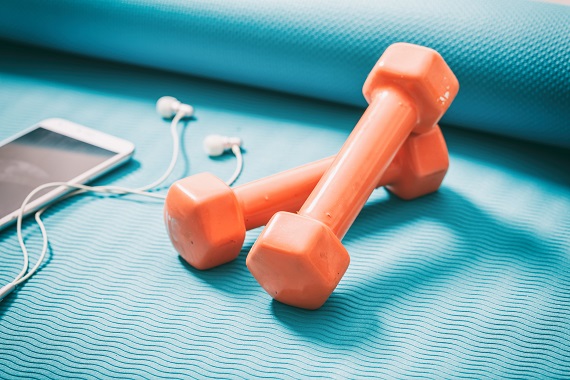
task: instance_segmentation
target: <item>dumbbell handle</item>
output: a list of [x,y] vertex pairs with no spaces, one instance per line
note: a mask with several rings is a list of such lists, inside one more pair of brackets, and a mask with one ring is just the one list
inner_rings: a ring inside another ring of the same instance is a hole
[[376,91],[368,107],[331,165],[320,180],[298,213],[326,224],[338,238],[342,239],[350,227],[398,151],[418,124],[418,107],[407,94],[395,87],[386,87]]
[[[336,156],[326,158],[260,179],[234,188],[234,194],[240,204],[243,213],[246,230],[252,229],[265,225],[276,212],[280,211],[297,212],[307,199],[323,175],[333,162]],[[397,179],[400,172],[401,164],[399,159],[394,159],[378,183],[377,187],[393,184]]]

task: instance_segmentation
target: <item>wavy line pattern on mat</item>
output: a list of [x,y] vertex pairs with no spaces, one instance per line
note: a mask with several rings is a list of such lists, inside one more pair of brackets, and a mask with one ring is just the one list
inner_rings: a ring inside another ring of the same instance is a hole
[[[161,203],[134,198],[83,196],[56,205],[45,215],[51,242],[49,256],[37,275],[0,303],[0,378],[323,378],[568,378],[570,366],[570,179],[561,162],[569,162],[570,152],[445,128],[452,166],[440,192],[407,203],[377,189],[343,241],[351,255],[351,266],[324,308],[313,312],[296,309],[271,301],[245,268],[245,258],[261,229],[248,232],[242,253],[236,261],[210,271],[196,271],[176,256],[163,228]],[[136,69],[107,64],[55,58],[40,71],[19,55],[0,62],[0,119],[7,128],[0,130],[0,139],[43,117],[62,116],[129,139],[137,144],[137,160],[100,181],[135,187],[153,179],[167,164],[167,123],[155,118],[153,100],[167,91],[185,99],[197,99],[197,121],[189,124],[185,132],[189,162],[178,166],[176,176],[207,170],[223,175],[233,171],[234,160],[211,161],[201,154],[200,140],[210,132],[244,136],[246,167],[239,184],[336,152],[359,115],[356,109]],[[15,275],[22,264],[14,231],[10,229],[0,232],[0,284]],[[37,229],[28,220],[24,232],[34,260],[41,245]]]

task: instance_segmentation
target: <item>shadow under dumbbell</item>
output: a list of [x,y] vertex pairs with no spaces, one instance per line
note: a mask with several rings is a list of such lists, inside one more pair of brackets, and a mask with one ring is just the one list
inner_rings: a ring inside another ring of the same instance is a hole
[[317,310],[307,310],[289,306],[271,299],[271,311],[276,319],[289,329],[293,330],[312,341],[319,342],[322,346],[338,349],[339,347],[348,348],[361,345],[370,340],[371,331],[377,333],[382,332],[381,318],[374,318],[370,309],[366,314],[361,310],[354,310],[353,300],[349,299],[345,295],[334,292],[323,306]]
[[182,257],[178,256],[180,263],[194,276],[202,280],[222,292],[233,295],[237,297],[241,295],[258,292],[261,290],[258,285],[249,273],[245,264],[246,255],[239,255],[237,259],[230,262],[214,268],[206,270],[200,270],[195,268],[185,261]]
[[[544,273],[545,268],[557,268],[565,258],[562,247],[553,242],[544,241],[529,232],[503,222],[479,208],[460,194],[444,187],[438,192],[410,202],[392,196],[367,205],[354,223],[349,233],[343,241],[351,254],[352,263],[339,286],[320,310],[310,311],[295,308],[273,301],[272,309],[276,318],[292,329],[304,335],[332,344],[346,346],[370,338],[370,334],[382,334],[384,314],[413,314],[409,300],[426,300],[425,311],[430,312],[430,305],[439,312],[452,312],[457,310],[447,310],[446,294],[457,294],[458,283],[467,288],[471,297],[480,290],[481,282],[498,282],[505,286],[503,292],[512,294],[517,291],[513,284],[504,284],[515,272],[521,276]],[[499,305],[504,295],[499,289],[496,295],[480,293],[479,297],[493,297]],[[448,233],[441,237],[437,236],[438,229],[429,230],[434,226],[442,226]],[[402,251],[402,240],[409,240],[409,252]],[[347,318],[334,318],[339,314],[349,314],[352,324],[346,324]],[[433,243],[425,242],[431,234]]]
[[[350,235],[344,240],[347,244],[356,239],[360,229],[370,225],[381,226],[384,235],[398,233],[398,229],[419,220],[431,220],[444,226],[452,234],[443,245],[436,249],[426,245],[416,252],[424,270],[415,277],[417,282],[424,282],[442,276],[453,276],[460,273],[467,265],[471,269],[484,259],[495,260],[507,260],[511,266],[522,266],[531,269],[540,267],[545,260],[553,260],[552,265],[564,258],[558,254],[556,243],[543,241],[529,232],[503,222],[477,207],[470,201],[461,195],[447,188],[442,188],[439,192],[411,202],[403,201],[391,196],[389,201],[371,205],[363,211]],[[369,252],[370,255],[383,255],[385,252]],[[415,239],[411,234],[407,234],[406,239]],[[437,231],[433,231],[437,241]],[[437,267],[441,270],[430,270]]]
[[[452,313],[453,309],[446,301],[447,296],[461,297],[476,293],[478,298],[509,308],[508,295],[518,292],[516,280],[533,276],[538,283],[545,270],[565,269],[563,246],[545,238],[523,223],[509,221],[509,216],[501,217],[504,207],[497,208],[499,214],[487,210],[494,201],[484,202],[485,210],[454,188],[452,172],[449,188],[445,185],[439,192],[411,201],[403,201],[379,189],[362,211],[343,241],[351,255],[351,265],[338,287],[321,309],[312,311],[295,308],[271,300],[250,275],[245,265],[245,259],[261,229],[248,232],[244,246],[236,261],[208,271],[198,271],[185,264],[191,272],[216,288],[237,297],[244,294],[258,296],[271,303],[270,312],[283,326],[311,339],[333,346],[356,346],[371,339],[370,334],[380,334],[384,340],[387,316],[401,315],[408,318],[435,313]],[[568,186],[570,177],[564,174],[564,168],[553,163],[564,161],[570,152],[526,143],[506,141],[500,138],[465,131],[449,130],[446,134],[452,156],[452,171],[456,169],[453,158],[467,162],[477,162],[477,167],[496,169],[547,186]],[[496,293],[484,294],[478,288],[486,282],[500,284]],[[504,184],[497,184],[497,188],[507,190]],[[425,307],[425,312],[417,313],[419,307]],[[457,290],[457,286],[462,286],[466,293]],[[415,304],[422,299],[422,305]]]

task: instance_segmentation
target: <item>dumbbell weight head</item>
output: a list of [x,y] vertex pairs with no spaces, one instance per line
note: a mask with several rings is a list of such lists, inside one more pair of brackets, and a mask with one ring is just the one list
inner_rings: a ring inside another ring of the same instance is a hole
[[440,119],[456,96],[459,86],[457,79],[439,53],[434,50],[405,43],[396,43],[387,48],[369,74],[363,86],[363,94],[368,103],[371,103],[377,92],[387,89],[393,90],[397,88],[408,96],[414,99],[420,119],[414,130],[417,133],[424,133],[431,129]]
[[[282,212],[276,214],[268,224],[268,228],[263,230],[256,243],[257,252],[271,252],[270,260],[266,255],[249,255],[246,262],[249,267],[255,267],[256,278],[266,291],[281,302],[308,309],[315,309],[321,306],[335,288],[347,269],[350,261],[348,253],[336,235],[324,224],[301,215]],[[423,134],[412,134],[398,153],[392,164],[400,168],[395,178],[386,185],[387,189],[399,197],[408,200],[434,192],[440,187],[449,166],[448,150],[439,126],[435,126],[431,131]]]
[[[239,255],[245,238],[245,221],[247,217],[243,212],[242,206],[234,191],[220,179],[209,173],[202,173],[176,181],[170,188],[165,202],[164,215],[167,231],[172,243],[183,259],[197,269],[207,269],[218,266],[233,260]],[[446,144],[440,129],[437,125],[431,132],[420,135],[411,135],[394,158],[388,173],[390,178],[384,176],[377,186],[385,186],[398,197],[405,199],[412,199],[436,191],[443,180],[449,163]],[[314,176],[314,172],[303,171],[298,176]],[[291,183],[283,183],[283,191],[289,191]],[[306,179],[314,182],[314,178]],[[307,193],[302,199],[306,199]]]
[[449,157],[446,143],[439,126],[435,125],[430,131],[420,134],[411,134],[396,156],[392,164],[399,168],[399,173],[396,181],[386,185],[388,190],[402,199],[409,200],[437,191],[441,185],[449,167]]
[[236,258],[240,251],[245,238],[245,229],[244,218],[239,204],[231,188],[218,178],[209,173],[200,173],[178,181],[170,187],[165,203],[164,218],[169,236],[174,247],[185,260],[197,269],[208,269],[230,261]]
[[[328,298],[346,271],[350,260],[348,253],[341,243],[342,238],[358,214],[388,166],[407,139],[416,135],[428,133],[433,129],[457,93],[458,83],[453,73],[439,54],[431,49],[409,44],[394,44],[387,49],[371,72],[363,88],[363,93],[370,104],[333,162],[297,214],[282,212],[276,213],[259,236],[246,260],[246,265],[258,282],[274,299],[290,305],[310,309],[319,308]],[[397,184],[392,188],[407,197],[406,190],[417,182],[415,177],[425,175],[421,165],[409,165],[404,182]],[[430,178],[429,188],[441,174],[437,174]]]

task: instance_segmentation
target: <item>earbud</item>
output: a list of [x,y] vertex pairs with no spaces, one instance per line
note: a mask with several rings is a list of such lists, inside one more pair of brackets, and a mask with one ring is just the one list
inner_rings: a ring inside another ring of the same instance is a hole
[[218,156],[222,155],[225,151],[230,149],[234,146],[241,147],[242,143],[242,139],[235,137],[230,137],[218,135],[209,135],[204,139],[203,144],[204,149],[206,153],[210,156]]
[[[49,245],[49,241],[45,227],[41,219],[41,214],[50,206],[46,206],[35,213],[35,219],[39,225],[43,241],[43,247],[38,259],[33,268],[29,269],[29,263],[28,252],[22,234],[21,223],[28,203],[36,194],[49,188],[61,188],[76,189],[82,192],[92,192],[108,194],[133,194],[165,200],[165,195],[150,191],[156,188],[169,178],[176,165],[181,148],[180,137],[177,128],[183,118],[193,116],[194,108],[188,104],[184,104],[169,95],[159,98],[156,104],[156,110],[163,118],[172,118],[170,125],[173,147],[170,164],[161,177],[146,186],[135,188],[126,188],[115,186],[88,186],[71,182],[54,182],[46,183],[37,187],[28,194],[20,208],[17,224],[17,234],[24,260],[23,270],[9,283],[0,287],[0,302],[18,286],[26,281],[35,274],[45,258]],[[231,149],[236,158],[236,168],[233,174],[225,183],[230,186],[236,181],[243,169],[243,158],[241,150],[242,141],[240,138],[211,135],[204,140],[204,148],[210,156],[219,156],[226,150]]]
[[181,118],[190,117],[194,114],[194,108],[190,105],[182,103],[174,97],[168,96],[164,96],[157,100],[156,109],[159,114],[164,118],[171,118],[179,113],[182,114]]

